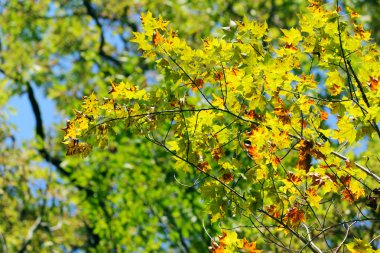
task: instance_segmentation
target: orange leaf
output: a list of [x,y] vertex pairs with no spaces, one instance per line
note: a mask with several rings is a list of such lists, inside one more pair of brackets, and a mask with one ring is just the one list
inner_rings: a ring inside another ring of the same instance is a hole
[[208,162],[206,161],[202,161],[204,162],[199,162],[197,165],[198,167],[201,171],[206,172],[210,169],[210,166]]
[[290,221],[290,225],[293,227],[297,226],[300,223],[305,221],[304,212],[304,211],[297,208],[297,207],[293,207],[289,209],[287,214],[285,215],[285,219],[289,221]]
[[289,171],[287,180],[296,184],[300,182],[301,182],[301,178],[295,175],[293,172],[290,172]]
[[347,189],[344,189],[342,192],[342,199],[348,200],[350,202],[348,203],[353,203],[354,200],[353,195],[351,191]]
[[257,250],[256,247],[256,242],[252,242],[250,243],[245,239],[243,239],[243,248],[241,248],[245,251],[243,252],[254,253],[259,253],[263,252],[261,250]]
[[214,76],[215,80],[215,81],[219,81],[223,79],[224,75],[222,71],[217,71]]
[[282,107],[278,107],[274,109],[274,112],[278,117],[281,122],[285,124],[289,124],[291,122],[290,117],[290,113],[288,109]]
[[160,42],[164,41],[164,40],[160,33],[156,30],[153,32],[153,43],[156,47]]
[[286,49],[298,50],[297,49],[293,44],[294,43],[286,43],[285,46]]
[[322,110],[320,113],[320,116],[322,120],[327,120],[328,119],[328,115],[329,115],[327,112]]
[[340,179],[342,183],[345,187],[349,187],[350,186],[351,176],[349,175],[345,175],[347,176],[341,176]]
[[195,83],[195,87],[192,88],[193,92],[197,91],[197,90],[202,88],[204,83],[203,79],[197,79],[193,82]]
[[280,217],[280,215],[279,211],[275,205],[271,205],[265,208],[267,212],[273,216],[273,217],[278,218]]
[[222,148],[216,148],[212,150],[211,154],[213,158],[215,161],[219,161],[222,157],[224,153]]
[[370,88],[372,91],[376,91],[378,88],[378,84],[380,77],[380,76],[377,78],[373,78],[375,77],[370,76],[370,81],[368,83],[370,87]]

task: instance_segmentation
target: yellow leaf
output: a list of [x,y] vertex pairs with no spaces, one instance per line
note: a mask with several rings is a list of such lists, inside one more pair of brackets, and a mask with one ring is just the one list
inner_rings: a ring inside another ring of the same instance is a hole
[[344,79],[342,78],[337,70],[336,70],[328,73],[328,76],[326,80],[326,85],[331,94],[335,96],[336,95],[340,94],[341,92],[342,87],[344,87]]
[[343,116],[343,117],[339,119],[337,125],[339,129],[340,130],[335,130],[336,135],[335,136],[336,140],[337,138],[340,143],[342,143],[345,141],[348,141],[350,144],[355,142],[357,132],[355,128],[354,127],[352,120],[346,115]]
[[294,46],[298,44],[302,39],[302,38],[301,34],[299,30],[294,28],[289,29],[291,30],[281,29],[281,30],[284,34],[285,37],[280,40],[284,41],[284,42],[289,45],[291,44]]

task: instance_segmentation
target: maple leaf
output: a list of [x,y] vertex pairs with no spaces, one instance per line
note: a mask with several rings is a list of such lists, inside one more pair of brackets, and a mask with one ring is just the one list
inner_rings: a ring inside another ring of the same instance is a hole
[[234,178],[232,173],[231,172],[227,172],[222,175],[222,180],[224,183],[228,183],[232,181]]
[[378,250],[374,250],[371,245],[370,243],[367,243],[361,239],[355,238],[355,240],[354,241],[347,244],[346,246],[348,251],[352,253],[377,253],[380,251]]
[[82,107],[84,115],[85,114],[90,117],[97,118],[100,114],[99,102],[95,94],[93,93],[91,93],[91,95],[87,97],[85,96],[81,99],[83,99]]
[[369,82],[367,82],[369,86],[372,91],[376,91],[378,88],[378,83],[380,79],[380,76],[376,78],[375,78],[371,76],[370,75],[370,79]]
[[346,7],[346,8],[349,13],[351,17],[351,18],[355,19],[361,16],[354,10],[349,7]]
[[138,44],[138,49],[140,49],[144,51],[149,51],[153,49],[153,46],[149,43],[151,42],[147,41],[146,36],[145,34],[137,32],[133,32],[134,37],[129,41]]
[[142,13],[140,18],[143,26],[144,31],[145,31],[149,34],[153,34],[153,31],[158,29],[165,30],[168,24],[168,22],[164,21],[160,15],[157,19],[153,17],[152,13],[149,11],[145,13]]
[[320,187],[324,185],[325,183],[325,177],[323,177],[319,174],[315,172],[312,172],[307,175],[312,178],[312,182],[311,186],[316,186]]
[[344,80],[341,76],[339,72],[336,70],[328,73],[328,76],[326,80],[326,85],[328,89],[331,93],[333,96],[340,94],[341,92],[342,87],[344,87]]
[[274,217],[277,218],[281,217],[280,216],[280,213],[277,206],[275,205],[271,205],[267,207],[266,206],[265,210]]
[[349,187],[351,180],[351,176],[349,175],[344,175],[346,176],[341,176],[340,179],[341,183],[342,181],[343,186],[348,187]]
[[201,171],[206,172],[211,168],[208,162],[206,161],[202,161],[198,163],[197,166]]
[[245,143],[244,144],[244,145],[247,151],[251,158],[255,160],[255,159],[258,160],[261,158],[261,155],[257,147],[257,146],[252,145]]
[[164,41],[164,40],[161,34],[160,34],[156,29],[153,34],[153,45],[157,46],[159,43]]
[[66,127],[62,129],[65,132],[64,139],[70,138],[72,139],[76,139],[76,133],[75,122],[73,121],[67,120],[66,125]]
[[354,120],[345,115],[342,118],[338,119],[338,121],[337,125],[339,129],[337,132],[337,134],[336,136],[339,142],[341,143],[345,141],[347,141],[350,143],[354,143],[354,142],[356,138],[357,132],[354,126],[351,121]]
[[215,81],[219,81],[223,80],[224,76],[223,71],[216,71],[214,75],[214,77]]
[[290,112],[288,109],[282,107],[278,107],[274,109],[274,112],[278,117],[281,122],[285,124],[290,124],[291,121]]
[[202,80],[204,79],[199,79],[199,78],[195,80],[194,83],[194,87],[192,87],[193,92],[195,92],[199,89],[203,88],[204,81]]
[[78,139],[71,139],[69,143],[66,146],[66,155],[69,156],[76,155],[80,155],[81,157],[85,157],[90,153],[92,149],[92,145],[82,142],[80,144]]
[[311,155],[313,146],[313,142],[309,141],[304,139],[305,140],[301,140],[299,144],[299,160],[297,164],[297,167],[308,172],[311,166]]
[[286,41],[285,48],[288,49],[297,50],[297,48],[292,44],[294,43],[287,43]]
[[358,25],[354,24],[354,30],[356,34],[356,35],[360,36],[361,39],[365,41],[368,41],[370,38],[371,33],[367,31],[365,31],[362,25]]
[[291,30],[281,29],[281,30],[284,34],[284,38],[280,39],[284,41],[285,41],[286,45],[290,45],[290,47],[288,47],[294,49],[294,45],[297,45],[300,40],[301,42],[302,38],[301,34],[299,30],[294,28],[289,29]]
[[327,120],[328,119],[328,115],[329,115],[327,112],[322,110],[320,113],[320,116],[322,120]]
[[309,203],[311,207],[319,208],[320,206],[320,202],[322,199],[323,198],[317,195],[317,190],[314,188],[310,188],[307,190],[308,198],[308,203]]
[[290,208],[285,216],[284,220],[290,222],[290,226],[294,227],[298,225],[300,223],[305,221],[305,215],[304,211],[299,209],[295,206],[294,206]]
[[301,182],[301,178],[297,176],[292,172],[290,172],[289,171],[287,180],[296,184],[299,184],[297,183]]
[[224,152],[222,148],[214,148],[211,152],[211,154],[213,158],[215,161],[219,161],[222,157],[224,154]]
[[260,253],[263,251],[256,249],[256,242],[252,242],[250,243],[245,239],[243,239],[243,247],[241,248],[242,252],[253,253]]

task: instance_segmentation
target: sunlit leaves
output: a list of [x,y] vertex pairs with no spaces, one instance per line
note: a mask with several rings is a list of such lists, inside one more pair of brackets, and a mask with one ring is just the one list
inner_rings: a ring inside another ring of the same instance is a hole
[[380,250],[374,250],[370,244],[363,241],[363,240],[356,238],[351,242],[346,245],[348,251],[352,253],[358,253],[365,252],[372,253],[376,253],[380,252]]
[[248,242],[245,238],[243,239],[239,239],[237,233],[233,231],[223,230],[222,235],[218,237],[219,241],[218,242],[219,244],[215,243],[217,242],[212,242],[212,246],[210,248],[211,252],[214,253],[230,253],[235,252],[238,248],[239,252],[252,253],[261,253],[262,251],[257,249],[256,247],[256,243],[254,242]]
[[73,139],[66,144],[66,150],[67,148],[66,155],[69,156],[78,155],[82,157],[86,157],[91,151],[92,150],[92,146],[90,144],[86,143],[79,142],[79,140]]
[[[373,59],[379,55],[362,41],[368,41],[369,36],[359,24],[351,24],[338,14],[338,10],[324,8],[321,1],[310,1],[309,11],[302,16],[300,26],[284,30],[276,37],[267,38],[268,25],[245,19],[241,22],[230,21],[230,26],[224,28],[225,37],[206,38],[196,48],[176,34],[162,18],[155,19],[150,12],[142,15],[143,31],[134,33],[132,41],[137,44],[144,57],[156,62],[157,71],[163,78],[151,86],[137,85],[130,80],[117,84],[113,83],[108,98],[101,100],[92,95],[84,100],[82,111],[66,128],[66,138],[75,138],[95,127],[95,143],[102,148],[107,146],[109,132],[113,123],[122,119],[128,129],[140,135],[173,155],[177,170],[204,178],[196,186],[204,200],[212,222],[229,222],[231,217],[257,217],[259,213],[261,221],[286,231],[283,236],[304,226],[322,231],[326,228],[320,221],[329,214],[324,210],[330,201],[333,205],[338,195],[343,201],[338,205],[349,205],[352,210],[365,194],[360,167],[347,165],[347,160],[336,153],[339,144],[343,150],[366,136],[375,135],[379,109],[378,104],[377,73],[372,73],[378,67]],[[218,245],[215,241],[212,246],[213,252],[228,252],[238,249],[255,252],[255,244],[240,240],[235,232],[223,232]],[[368,60],[373,63],[357,71],[361,63]],[[373,53],[373,57],[367,57],[366,51]]]

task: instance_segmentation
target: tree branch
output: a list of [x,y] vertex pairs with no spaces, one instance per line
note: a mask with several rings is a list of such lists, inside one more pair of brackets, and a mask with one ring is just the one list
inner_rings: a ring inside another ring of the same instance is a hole
[[27,237],[23,244],[21,248],[21,249],[17,252],[22,253],[26,251],[26,248],[30,243],[33,237],[34,233],[39,227],[41,223],[42,219],[41,216],[38,216],[36,220],[33,225],[32,225],[28,231]]
[[[375,179],[379,184],[380,182],[380,177],[371,171],[367,168],[361,165],[356,162],[354,162],[355,165],[364,172],[368,175]],[[346,162],[347,162],[351,161],[346,157],[334,151],[333,151],[330,153],[338,157]]]
[[115,64],[119,67],[123,66],[122,65],[122,64],[119,60],[115,58],[110,55],[106,54],[106,53],[104,50],[105,43],[105,38],[102,24],[101,24],[98,16],[95,9],[91,6],[91,0],[83,0],[83,3],[87,11],[88,15],[92,17],[95,22],[97,27],[98,27],[100,34],[100,40],[99,51],[99,55]]

